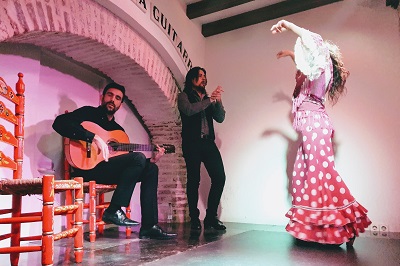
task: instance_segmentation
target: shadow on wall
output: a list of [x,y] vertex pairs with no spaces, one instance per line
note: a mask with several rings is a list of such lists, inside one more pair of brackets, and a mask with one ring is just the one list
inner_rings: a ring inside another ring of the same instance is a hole
[[[287,200],[290,205],[292,202],[291,194],[292,190],[292,175],[299,145],[301,144],[301,134],[296,132],[297,136],[296,139],[293,139],[287,135],[282,131],[274,129],[268,129],[263,132],[262,137],[268,137],[274,134],[277,134],[283,138],[287,142],[286,161],[287,190]],[[291,97],[281,91],[276,93],[273,97],[273,103],[280,102],[287,102],[289,106],[292,106],[292,102]],[[336,158],[337,144],[334,139],[334,134],[332,140],[333,150]],[[288,117],[292,125],[293,121],[293,115],[290,108],[289,110]]]
[[[38,123],[25,128],[24,157],[28,158],[30,162],[31,176],[24,174],[24,177],[31,178],[41,177],[45,174],[55,174],[55,178],[58,180],[64,179],[63,172],[63,147],[62,138],[58,133],[53,130],[52,125],[54,120],[43,120]],[[60,101],[59,114],[64,113],[66,109],[71,110],[76,109],[76,103],[72,101],[66,96],[61,96]],[[55,199],[56,203],[65,201],[65,194],[61,193]],[[65,230],[65,226],[66,225],[62,225],[64,228],[61,230]],[[39,112],[37,115],[41,115]]]
[[[63,147],[62,138],[58,133],[53,130],[52,125],[55,120],[44,120],[36,124],[25,128],[25,132],[26,136],[25,141],[25,154],[30,160],[31,167],[33,176],[36,177],[36,175],[42,176],[44,174],[55,174],[57,179],[63,179]],[[55,115],[63,114],[67,110],[75,110],[77,107],[76,103],[66,96],[64,94],[60,99],[59,113]]]
[[[299,134],[297,132],[297,138],[293,139],[287,135],[282,131],[274,129],[268,129],[263,132],[262,137],[268,137],[274,134],[277,134],[283,138],[287,142],[286,161],[286,165],[287,187],[287,199],[288,203],[291,203],[291,196],[292,186],[291,182],[294,164],[296,159],[297,151],[299,145],[301,141]],[[291,97],[287,95],[284,92],[280,91],[273,96],[273,103],[280,102],[287,102],[290,107],[292,103]],[[288,120],[292,123],[293,121],[293,117],[290,108],[287,116]]]

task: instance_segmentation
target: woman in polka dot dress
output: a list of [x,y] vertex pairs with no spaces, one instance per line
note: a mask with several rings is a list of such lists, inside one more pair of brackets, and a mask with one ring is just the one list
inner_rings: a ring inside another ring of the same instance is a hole
[[355,200],[335,168],[332,141],[334,129],[329,117],[324,109],[325,94],[334,105],[345,88],[344,84],[349,73],[344,67],[338,47],[331,43],[322,40],[321,36],[311,32],[285,20],[281,20],[271,28],[272,34],[291,31],[299,36],[294,47],[294,51],[282,51],[277,54],[277,58],[289,56],[293,59],[298,70],[296,74],[296,85],[293,95],[293,110],[294,118],[293,125],[296,131],[301,135],[302,141],[299,147],[293,171],[292,186],[292,208],[285,214],[290,220],[286,228],[289,233],[301,240],[326,244],[341,244],[345,242],[348,246],[352,246],[356,236],[371,224],[366,214],[367,210]]

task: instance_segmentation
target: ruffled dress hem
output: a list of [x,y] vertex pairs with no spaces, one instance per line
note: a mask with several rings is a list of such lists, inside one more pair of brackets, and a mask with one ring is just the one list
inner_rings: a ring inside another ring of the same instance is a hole
[[350,239],[364,232],[371,222],[367,216],[367,210],[361,205],[356,200],[341,208],[325,209],[315,209],[304,206],[294,206],[285,214],[290,220],[285,230],[296,238],[304,241],[315,242],[322,244],[341,244],[350,241]]

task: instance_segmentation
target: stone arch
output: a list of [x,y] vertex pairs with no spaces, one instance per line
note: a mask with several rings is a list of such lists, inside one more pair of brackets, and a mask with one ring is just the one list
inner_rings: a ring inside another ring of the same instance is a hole
[[180,221],[186,220],[186,203],[184,185],[186,176],[180,146],[180,119],[176,104],[176,99],[179,89],[170,70],[158,53],[139,35],[123,21],[108,10],[91,0],[7,0],[1,2],[0,13],[0,42],[21,43],[26,43],[45,48],[84,64],[101,72],[115,81],[122,84],[126,87],[128,97],[135,106],[155,143],[170,143],[175,145],[176,153],[169,156],[160,162],[159,202],[163,203],[172,202],[175,210],[175,220]]

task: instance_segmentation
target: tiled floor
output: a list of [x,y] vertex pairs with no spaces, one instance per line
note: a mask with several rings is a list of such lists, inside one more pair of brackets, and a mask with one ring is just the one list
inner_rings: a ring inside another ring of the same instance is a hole
[[[138,231],[134,231],[131,237],[127,239],[124,232],[114,227],[107,229],[104,235],[97,238],[96,243],[91,243],[85,240],[84,247],[84,262],[80,265],[93,265],[97,266],[108,265],[160,265],[164,266],[173,265],[275,265],[283,266],[290,265],[350,265],[383,266],[400,265],[400,240],[398,236],[380,237],[373,237],[366,233],[357,238],[353,249],[347,249],[345,245],[335,248],[313,245],[300,245],[281,227],[261,225],[226,223],[228,229],[225,234],[215,235],[206,235],[202,234],[198,237],[190,237],[188,224],[173,225],[170,229],[178,233],[178,239],[162,241],[152,240],[138,240]],[[55,259],[54,265],[76,265],[73,261],[73,242],[69,239],[56,242]],[[21,254],[20,265],[40,265],[40,252],[26,254]],[[8,257],[0,255],[0,265],[8,265]],[[164,223],[163,228],[168,228]]]

